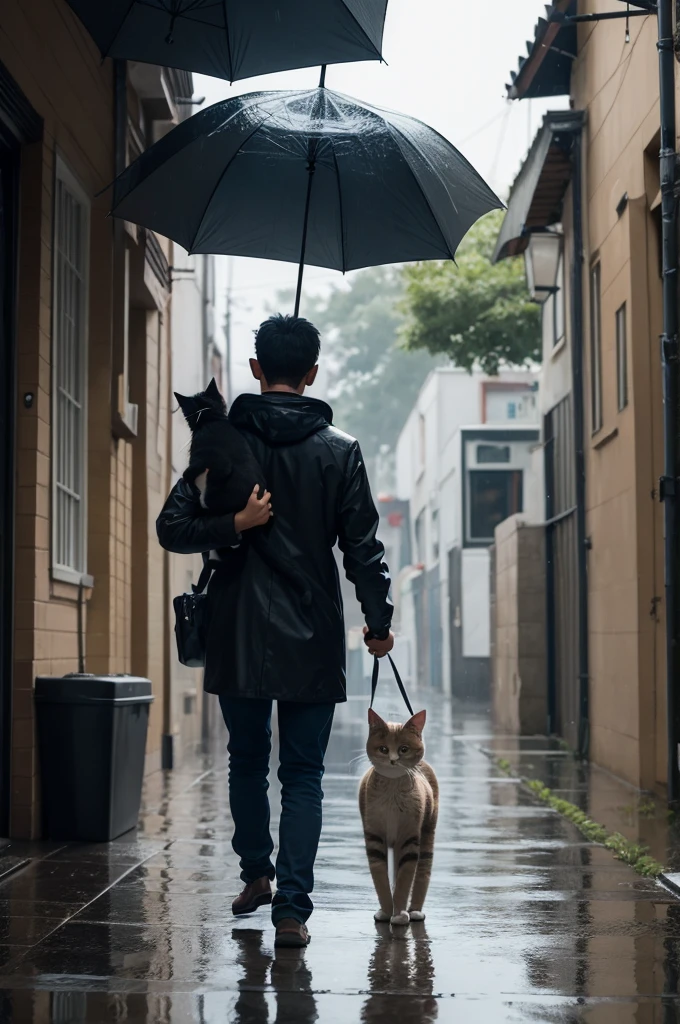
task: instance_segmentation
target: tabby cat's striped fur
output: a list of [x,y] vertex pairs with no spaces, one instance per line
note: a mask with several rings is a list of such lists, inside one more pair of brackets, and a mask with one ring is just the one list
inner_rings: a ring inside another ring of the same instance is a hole
[[[424,920],[423,909],[431,874],[439,795],[437,779],[433,769],[423,761],[424,747],[422,736],[426,715],[423,710],[403,725],[384,722],[373,710],[369,710],[369,735],[366,750],[372,766],[362,779],[360,790],[360,805],[369,864],[380,907],[374,917],[379,921],[390,921],[395,925],[406,925],[411,920]],[[392,890],[388,870],[388,849],[394,849],[395,880]]]

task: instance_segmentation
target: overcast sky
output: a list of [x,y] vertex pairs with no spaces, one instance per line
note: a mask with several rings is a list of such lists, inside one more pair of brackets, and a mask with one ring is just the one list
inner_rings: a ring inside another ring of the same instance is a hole
[[[502,198],[504,199],[546,109],[564,107],[565,100],[508,102],[504,85],[520,54],[526,54],[526,40],[533,38],[534,26],[545,5],[536,0],[389,0],[383,48],[386,65],[373,62],[329,66],[326,81],[327,87],[374,104],[407,113],[431,125],[458,147]],[[265,317],[278,289],[295,287],[296,267],[290,264],[233,257],[232,264],[234,312],[232,368],[235,392],[252,388],[247,373],[247,358],[252,352],[252,329]],[[263,89],[312,88],[318,84],[318,69],[308,69],[246,80],[235,84],[195,75],[195,95],[207,97],[204,106],[240,93]],[[308,292],[326,289],[334,282],[343,282],[341,274],[319,268],[306,268],[305,282]],[[218,319],[223,319],[227,274],[227,258],[218,258]],[[304,316],[304,290],[301,311]]]

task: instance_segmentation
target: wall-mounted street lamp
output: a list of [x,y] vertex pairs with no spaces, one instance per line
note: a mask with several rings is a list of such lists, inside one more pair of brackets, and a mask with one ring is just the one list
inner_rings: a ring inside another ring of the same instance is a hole
[[540,303],[544,302],[548,296],[557,292],[560,286],[557,280],[563,240],[563,236],[561,232],[553,230],[548,230],[531,234],[529,244],[525,252],[525,263],[528,289],[533,300]]

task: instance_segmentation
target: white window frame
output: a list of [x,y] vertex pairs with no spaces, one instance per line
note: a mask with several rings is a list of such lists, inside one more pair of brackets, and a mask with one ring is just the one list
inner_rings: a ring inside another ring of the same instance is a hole
[[[52,390],[51,541],[51,574],[53,579],[68,583],[92,583],[87,574],[87,469],[88,447],[87,425],[88,411],[88,364],[90,265],[90,200],[85,190],[60,156],[56,154],[55,161],[53,204],[52,316],[51,362]],[[78,349],[74,366],[81,385],[81,396],[74,396],[80,407],[80,460],[78,501],[76,549],[70,565],[60,558],[59,528],[59,493],[63,486],[57,478],[60,461],[59,454],[61,438],[59,408],[60,322],[59,269],[61,253],[59,243],[60,233],[60,213],[58,201],[61,188],[65,189],[82,210],[80,249],[82,254],[81,291],[79,302],[80,328],[77,341]]]
[[592,435],[596,434],[603,426],[604,421],[603,408],[602,363],[601,275],[601,264],[598,260],[592,267],[590,273],[590,354]]
[[564,263],[564,252],[562,248],[559,256],[555,287],[557,287],[553,295],[553,350],[564,341],[566,330],[566,323]]

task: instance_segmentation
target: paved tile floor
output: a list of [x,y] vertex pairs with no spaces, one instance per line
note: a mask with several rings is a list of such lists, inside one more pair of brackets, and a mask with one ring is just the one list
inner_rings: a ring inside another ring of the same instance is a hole
[[[680,901],[654,882],[641,879],[601,848],[587,844],[571,825],[527,796],[514,780],[499,776],[483,748],[519,749],[513,738],[491,737],[484,715],[430,702],[429,759],[439,773],[443,800],[427,922],[397,931],[373,922],[375,902],[362,848],[356,796],[365,732],[366,701],[353,700],[339,710],[327,762],[325,823],[318,863],[311,947],[274,955],[273,932],[265,912],[235,923],[230,914],[231,897],[239,890],[238,867],[231,849],[225,750],[181,770],[152,776],[147,782],[139,829],[108,845],[15,844],[12,853],[33,857],[29,865],[0,884],[0,1024],[111,1022],[302,1024],[524,1022],[552,1024],[668,1024],[680,1019]],[[525,741],[534,759],[559,757],[546,740]]]

